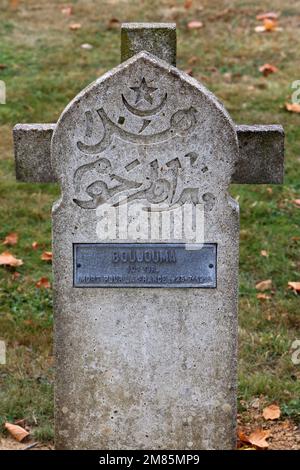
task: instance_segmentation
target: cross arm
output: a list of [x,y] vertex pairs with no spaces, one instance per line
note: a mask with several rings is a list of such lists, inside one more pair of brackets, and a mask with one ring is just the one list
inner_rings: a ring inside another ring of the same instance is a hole
[[[240,152],[238,161],[236,163],[236,170],[232,178],[232,183],[249,184],[279,184],[283,182],[284,164],[284,132],[282,126],[278,125],[255,125],[251,126],[243,125],[236,126]],[[52,135],[57,124],[17,124],[13,130],[16,170],[16,177],[18,181],[47,183],[56,181],[56,177],[51,167],[50,150],[50,146]]]
[[13,130],[13,135],[15,159],[16,179],[23,182],[40,182],[42,183],[55,182],[56,178],[51,168],[50,147],[52,135],[57,124],[17,124]]
[[232,178],[232,183],[249,184],[282,184],[284,175],[284,131],[282,125],[236,125],[239,147],[239,158],[236,164],[236,170]]

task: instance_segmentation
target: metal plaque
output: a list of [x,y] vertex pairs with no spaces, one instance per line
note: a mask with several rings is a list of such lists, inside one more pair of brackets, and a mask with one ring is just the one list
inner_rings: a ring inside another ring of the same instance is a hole
[[74,287],[185,287],[216,288],[217,278],[217,244],[204,244],[198,249],[187,250],[185,244],[141,243],[97,243],[91,244],[79,243],[73,245],[74,281]]

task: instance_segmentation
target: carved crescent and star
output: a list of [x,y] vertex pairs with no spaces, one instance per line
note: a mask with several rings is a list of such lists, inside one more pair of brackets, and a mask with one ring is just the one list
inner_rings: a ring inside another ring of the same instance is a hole
[[[159,88],[148,86],[146,81],[144,77],[143,77],[139,86],[128,87],[136,93],[135,101],[135,105],[138,105],[142,102],[146,102],[152,105],[153,103],[153,99],[152,94],[156,92]],[[164,105],[167,99],[167,92],[160,103],[154,107],[147,109],[141,109],[135,106],[131,105],[122,93],[122,100],[124,105],[130,113],[136,116],[147,118],[151,116],[160,112]],[[144,119],[141,127],[138,134],[140,134],[148,127],[151,122],[152,121],[148,119]]]

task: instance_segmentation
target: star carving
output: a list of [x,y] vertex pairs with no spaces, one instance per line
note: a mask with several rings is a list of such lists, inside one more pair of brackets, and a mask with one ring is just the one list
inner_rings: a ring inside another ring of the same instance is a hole
[[153,99],[152,95],[157,89],[158,88],[148,86],[144,77],[143,77],[140,85],[136,87],[129,87],[136,93],[136,97],[135,104],[139,104],[142,100],[144,100],[151,104],[153,103]]

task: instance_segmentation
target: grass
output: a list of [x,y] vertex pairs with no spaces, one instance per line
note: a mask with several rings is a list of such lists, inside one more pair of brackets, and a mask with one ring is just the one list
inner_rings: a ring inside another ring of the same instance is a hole
[[[7,105],[0,105],[0,193],[1,212],[0,241],[13,230],[19,233],[20,241],[11,251],[25,262],[18,270],[20,277],[14,280],[9,269],[0,268],[0,324],[1,338],[7,342],[7,365],[0,368],[0,423],[25,417],[34,428],[36,438],[44,441],[53,439],[52,387],[53,381],[52,342],[52,303],[50,291],[35,288],[35,283],[42,275],[51,278],[51,266],[40,259],[42,251],[51,249],[51,205],[60,193],[56,185],[28,184],[15,182],[11,127],[18,122],[55,122],[66,105],[82,88],[119,62],[119,30],[109,28],[109,20],[114,17],[122,21],[176,21],[178,28],[178,66],[185,70],[191,67],[189,61],[193,58],[192,73],[221,99],[237,123],[281,123],[286,130],[286,174],[284,186],[232,186],[231,193],[239,199],[241,211],[240,310],[239,400],[241,410],[256,397],[262,396],[266,403],[275,402],[280,404],[284,415],[299,421],[300,366],[291,362],[291,343],[300,336],[299,296],[287,289],[287,281],[299,281],[300,255],[300,210],[292,201],[300,196],[300,116],[285,112],[284,103],[290,99],[292,81],[300,79],[296,65],[299,60],[300,37],[299,32],[299,1],[256,1],[237,0],[221,4],[216,0],[209,0],[194,1],[192,9],[184,10],[180,1],[163,0],[150,2],[132,1],[73,1],[74,15],[69,18],[61,14],[62,1],[30,0],[20,3],[16,10],[11,9],[8,1],[1,1],[0,46],[0,79],[7,83]],[[283,32],[264,34],[254,33],[257,13],[270,10],[281,11],[280,24]],[[270,300],[263,302],[256,298],[255,283],[265,279],[272,279],[274,288]],[[261,76],[257,67],[267,62],[277,65],[279,72],[266,78]],[[187,30],[186,23],[192,19],[201,19],[205,28],[195,31]],[[82,28],[75,32],[69,31],[70,22],[82,22]],[[91,43],[94,47],[89,52],[80,48],[81,43]],[[270,257],[261,257],[260,250],[267,250]],[[36,240],[40,247],[34,251],[31,246]]]

